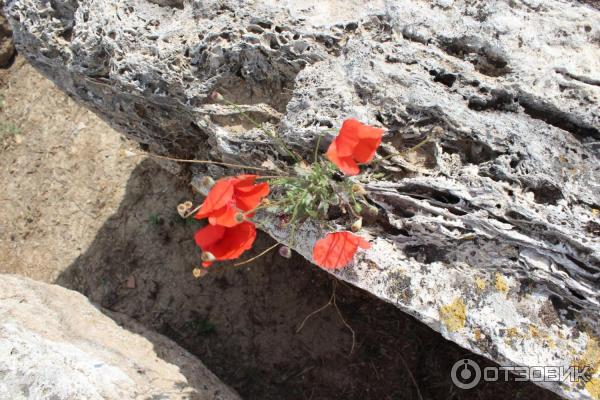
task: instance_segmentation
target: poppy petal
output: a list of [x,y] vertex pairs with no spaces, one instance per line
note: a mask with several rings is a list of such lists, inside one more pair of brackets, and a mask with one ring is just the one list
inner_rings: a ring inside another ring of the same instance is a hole
[[[224,227],[216,225],[209,225],[198,230],[195,235],[196,242],[202,251],[209,252],[214,256],[216,260],[229,260],[238,258],[243,252],[251,248],[256,238],[256,230],[255,225],[249,222],[243,222],[231,227]],[[207,264],[203,263],[204,266],[209,266]]]
[[362,125],[358,120],[354,119],[348,119],[343,122],[338,135],[334,141],[336,144],[338,153],[341,157],[348,156],[352,155],[355,147],[359,142],[359,135],[360,129]]
[[225,232],[225,228],[221,226],[208,225],[202,228],[201,228],[196,231],[194,236],[196,244],[204,251],[209,247],[221,240]]
[[242,253],[251,248],[256,237],[256,230],[254,224],[249,222],[245,222],[234,226],[236,227],[229,228],[226,234],[226,240],[222,249],[223,251],[217,259],[237,259]]
[[236,178],[225,178],[217,181],[208,194],[201,208],[195,216],[196,219],[200,219],[205,218],[212,212],[226,206],[232,199],[234,192],[234,185],[236,182]]
[[208,216],[208,220],[211,225],[220,225],[226,227],[232,227],[238,224],[239,222],[236,218],[236,216],[239,212],[235,206],[235,204],[233,201],[220,209],[214,211]]
[[353,154],[354,159],[359,163],[366,163],[370,162],[373,158],[375,154],[377,149],[381,143],[382,139],[380,137],[375,139],[362,139],[356,147]]
[[358,166],[351,157],[340,157],[337,151],[337,146],[334,141],[330,146],[326,154],[327,158],[334,164],[344,173],[349,176],[356,175],[361,171]]
[[359,140],[370,139],[380,139],[385,131],[385,129],[381,128],[379,128],[364,124],[361,123],[361,125],[358,131],[358,134]]
[[256,184],[249,188],[243,187],[242,191],[237,189],[239,188],[236,185],[235,191],[235,195],[236,203],[238,208],[244,211],[249,211],[255,209],[260,203],[264,197],[268,196],[270,189],[268,183],[264,182],[265,183]]
[[324,238],[317,241],[313,249],[313,258],[316,264],[327,269],[340,269],[346,266],[353,259],[355,254],[359,247],[365,249],[370,248],[370,244],[360,237],[349,232],[335,232],[327,235]]

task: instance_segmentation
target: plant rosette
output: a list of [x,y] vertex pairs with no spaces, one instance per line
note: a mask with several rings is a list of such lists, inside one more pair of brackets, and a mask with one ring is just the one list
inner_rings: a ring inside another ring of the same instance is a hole
[[[191,215],[198,220],[206,220],[208,224],[197,230],[193,238],[202,251],[202,267],[208,267],[217,261],[235,260],[252,247],[256,237],[256,222],[252,219],[258,210],[267,209],[271,214],[278,215],[282,225],[290,231],[288,246],[294,248],[296,226],[308,219],[316,221],[326,230],[332,230],[329,222],[334,216],[348,215],[351,222],[348,230],[328,232],[316,241],[312,250],[313,262],[324,269],[335,270],[344,268],[353,261],[357,252],[371,248],[369,242],[356,233],[362,230],[363,214],[377,214],[377,208],[368,201],[364,188],[350,177],[360,174],[360,165],[371,163],[382,140],[384,129],[363,124],[355,119],[347,119],[343,123],[339,132],[329,146],[324,158],[319,156],[316,150],[313,163],[309,163],[301,159],[283,176],[240,175],[222,178],[214,182],[208,177],[203,183],[211,187],[203,203],[190,212],[191,206],[188,201],[178,207],[178,212],[185,217]],[[289,258],[292,251],[284,245],[279,252],[282,256]],[[291,150],[286,148],[287,153],[295,155]]]

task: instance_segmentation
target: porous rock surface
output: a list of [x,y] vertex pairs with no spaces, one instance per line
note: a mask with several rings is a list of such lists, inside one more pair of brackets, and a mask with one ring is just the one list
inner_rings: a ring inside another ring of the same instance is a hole
[[[108,316],[96,308],[82,294],[54,285],[49,285],[14,275],[0,275],[0,399],[53,399],[57,400],[78,399],[137,399],[238,400],[238,396],[209,371],[199,360],[162,335],[148,331],[125,316],[115,313]],[[111,317],[124,327],[119,326]]]
[[[443,1],[318,1],[58,0],[51,2],[8,0],[6,7],[18,48],[41,71],[120,130],[148,146],[148,150],[172,156],[274,166],[290,163],[282,150],[241,113],[277,133],[291,146],[308,158],[320,134],[330,139],[345,117],[388,128],[380,154],[394,154],[429,136],[432,141],[413,153],[380,161],[364,178],[370,199],[381,208],[379,219],[364,230],[374,247],[336,275],[398,306],[461,345],[505,365],[552,366],[590,365],[593,377],[589,382],[536,382],[568,398],[600,398],[599,356],[600,268],[600,11],[587,4],[565,0]],[[293,247],[310,260],[313,242],[325,232],[309,220],[298,229]],[[278,240],[290,243],[289,233],[276,218],[265,216],[264,228]],[[195,183],[202,174],[221,175],[229,172],[213,166],[186,168]],[[177,164],[164,164],[176,172]]]

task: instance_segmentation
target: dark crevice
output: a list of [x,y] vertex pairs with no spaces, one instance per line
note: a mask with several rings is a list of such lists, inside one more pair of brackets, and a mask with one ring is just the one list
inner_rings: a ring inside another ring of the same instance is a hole
[[458,154],[460,157],[462,162],[468,164],[481,164],[492,160],[498,157],[501,154],[495,151],[488,145],[482,142],[472,139],[460,139],[453,141],[443,141],[441,144],[443,151],[450,154]]
[[570,293],[571,294],[578,299],[582,301],[586,301],[586,297],[581,294],[577,291],[569,287],[568,288],[568,289]]
[[594,221],[589,221],[586,226],[586,229],[589,234],[596,236],[600,236],[600,224]]
[[147,0],[151,3],[153,3],[163,7],[170,7],[182,10],[184,7],[184,1],[182,0]]
[[393,236],[411,237],[410,233],[405,229],[401,229],[394,226],[389,222],[388,217],[384,213],[380,213],[377,222],[380,227],[384,229],[385,232]]
[[580,268],[587,273],[592,274],[596,274],[600,273],[600,269],[596,268],[593,268],[593,266],[585,264],[585,263],[574,257],[569,254],[565,254],[566,258],[568,259],[575,264]]
[[543,181],[539,182],[523,182],[532,193],[533,191],[535,202],[539,204],[547,204],[556,205],[558,201],[564,198],[562,191],[559,186],[549,181]]
[[429,70],[430,75],[434,76],[434,82],[438,82],[443,84],[451,88],[456,81],[458,77],[458,75],[453,73],[449,73],[444,71]]
[[513,112],[518,111],[517,103],[515,101],[515,97],[508,91],[500,89],[492,89],[490,99],[477,96],[471,96],[468,101],[468,108],[478,111],[490,110],[497,110]]
[[497,46],[493,45],[474,35],[465,35],[465,36],[450,38],[441,38],[440,41],[441,48],[451,55],[472,63],[477,71],[485,75],[493,77],[497,77],[505,75],[511,71],[508,65],[508,58],[504,51]]
[[521,95],[518,99],[519,103],[523,108],[525,113],[535,119],[542,120],[548,124],[571,133],[580,140],[590,137],[600,140],[600,130],[582,121],[578,116],[570,114],[540,100],[534,98],[530,95]]
[[419,245],[407,246],[404,248],[404,252],[407,256],[412,257],[416,259],[423,259],[424,264],[430,264],[434,262],[441,262],[446,261],[446,257],[447,251],[439,247],[429,244],[424,245]]
[[413,197],[421,199],[427,199],[434,200],[440,203],[447,204],[458,204],[461,200],[459,197],[447,192],[423,186],[409,184],[405,186],[397,189],[401,193]]
[[590,85],[596,86],[600,86],[600,80],[595,79],[590,77],[574,74],[568,71],[564,68],[556,68],[555,71],[560,74],[574,80]]

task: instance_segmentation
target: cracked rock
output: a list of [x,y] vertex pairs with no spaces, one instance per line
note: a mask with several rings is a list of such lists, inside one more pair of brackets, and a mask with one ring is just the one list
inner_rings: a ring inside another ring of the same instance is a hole
[[[116,128],[159,154],[185,158],[213,159],[259,166],[267,162],[276,167],[291,163],[285,152],[264,133],[265,128],[277,133],[298,152],[309,157],[320,135],[325,147],[345,117],[388,128],[380,154],[394,154],[430,136],[430,143],[403,157],[393,157],[365,169],[370,200],[381,211],[376,222],[362,229],[374,247],[336,275],[401,308],[462,346],[504,365],[547,366],[595,365],[590,382],[535,382],[567,398],[598,398],[599,376],[596,349],[600,340],[600,163],[600,49],[600,10],[581,2],[508,0],[491,2],[451,1],[348,1],[328,0],[297,2],[224,0],[220,1],[64,0],[47,3],[33,0],[9,0],[5,7],[18,49],[59,87],[106,119]],[[324,232],[310,220],[297,229],[294,244],[277,219],[264,215],[267,232],[311,260],[312,245]],[[230,172],[213,166],[190,168],[193,184],[203,175],[219,176]],[[343,217],[331,223],[348,227]],[[263,127],[259,130],[247,117]]]
[[147,330],[124,315],[98,309],[79,293],[58,286],[41,283],[13,275],[0,275],[0,313],[2,317],[0,326],[0,399],[54,399],[58,400],[77,399],[135,399],[164,398],[182,400],[238,400],[239,396],[219,380],[196,358],[162,335]]

